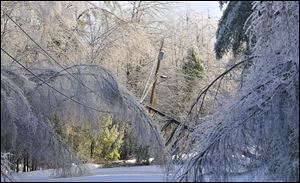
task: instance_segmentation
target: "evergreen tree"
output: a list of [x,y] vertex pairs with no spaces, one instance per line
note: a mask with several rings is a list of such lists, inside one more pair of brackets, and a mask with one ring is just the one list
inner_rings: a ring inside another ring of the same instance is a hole
[[123,131],[119,132],[118,129],[118,125],[113,123],[113,120],[111,116],[108,116],[103,120],[102,125],[102,129],[98,136],[97,135],[96,144],[96,152],[99,157],[102,158],[107,161],[108,160],[116,160],[120,158],[120,151],[121,145],[123,141]]
[[[252,12],[251,5],[251,1],[230,1],[225,9],[221,18],[218,24],[218,29],[216,35],[217,38],[214,49],[216,54],[216,58],[218,59],[222,58],[225,53],[232,51],[234,55],[238,55],[239,53],[243,53],[248,50],[248,37],[245,33],[247,26],[246,21]],[[221,0],[220,4],[221,8],[225,2]]]
[[189,79],[201,78],[202,72],[203,74],[203,69],[202,62],[200,58],[199,54],[197,50],[197,48],[193,47],[188,49],[187,55],[184,61],[183,67],[183,72],[187,75]]

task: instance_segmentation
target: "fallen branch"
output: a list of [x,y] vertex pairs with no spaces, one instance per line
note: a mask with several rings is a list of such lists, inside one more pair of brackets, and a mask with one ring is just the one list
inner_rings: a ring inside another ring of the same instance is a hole
[[187,126],[189,125],[184,124],[183,123],[166,114],[160,111],[159,110],[147,105],[146,106],[147,108],[155,112],[164,117],[169,118],[168,123],[174,123],[178,125],[182,125],[182,123],[184,127],[184,129],[186,129],[190,131],[191,132],[195,131],[194,130],[194,128]]

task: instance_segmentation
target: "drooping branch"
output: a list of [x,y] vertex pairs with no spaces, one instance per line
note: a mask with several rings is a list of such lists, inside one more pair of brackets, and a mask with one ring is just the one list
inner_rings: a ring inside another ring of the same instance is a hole
[[248,61],[256,57],[253,56],[248,58],[247,58],[237,63],[221,74],[217,77],[207,86],[202,90],[201,91],[196,100],[192,105],[190,110],[189,111],[187,116],[189,116],[192,112],[194,108],[201,98],[202,98],[199,110],[197,111],[201,112],[202,110],[203,105],[207,91],[220,79],[221,79],[227,74],[234,69]]
[[[36,139],[46,140],[45,138],[38,137],[43,131],[41,125],[46,125],[46,120],[39,120],[39,114],[43,114],[47,117],[56,114],[62,120],[66,120],[76,118],[77,123],[88,123],[88,125],[94,125],[100,122],[98,117],[102,115],[81,105],[74,105],[73,100],[65,100],[67,96],[87,106],[87,104],[97,106],[97,109],[103,108],[108,109],[113,113],[115,117],[124,122],[131,122],[134,133],[141,143],[152,147],[152,153],[156,153],[157,157],[163,157],[163,144],[160,135],[153,121],[146,115],[145,111],[135,98],[124,88],[118,84],[114,77],[106,69],[100,67],[77,67],[78,71],[76,74],[82,82],[89,84],[93,91],[98,93],[99,97],[90,92],[84,87],[80,85],[66,74],[62,74],[57,75],[58,71],[49,69],[31,69],[30,73],[39,72],[32,77],[29,77],[23,74],[25,70],[13,68],[1,68],[1,94],[2,98],[1,103],[1,123],[3,133],[8,133],[3,131],[4,129],[11,130],[9,123],[15,116],[15,109],[22,109],[24,113],[23,120],[13,125],[20,129],[25,120],[37,119],[32,122],[32,125],[37,125],[36,121],[39,121],[39,133],[36,133]],[[49,132],[50,127],[43,126],[43,130],[48,130],[47,137],[55,144],[50,144],[46,145],[42,143],[37,146],[31,145],[34,151],[40,151],[39,148],[45,149],[53,147],[48,153],[53,153],[48,159],[55,158],[55,154],[59,154],[56,150],[63,145],[56,139],[54,134]],[[15,99],[22,98],[24,105],[20,102],[14,102],[14,105],[9,104],[10,102],[9,97],[13,91],[6,86],[14,85],[10,88],[16,88]],[[34,143],[26,138],[18,138],[18,143]],[[48,78],[50,73],[51,79],[46,82],[39,77]],[[56,92],[56,90],[64,93],[64,96]],[[12,134],[12,142],[16,134]],[[9,133],[16,133],[13,130]],[[54,87],[50,89],[49,85]],[[35,79],[37,76],[40,80]],[[39,140],[35,142],[39,144]],[[24,134],[28,133],[25,130]],[[65,161],[62,158],[61,162]]]

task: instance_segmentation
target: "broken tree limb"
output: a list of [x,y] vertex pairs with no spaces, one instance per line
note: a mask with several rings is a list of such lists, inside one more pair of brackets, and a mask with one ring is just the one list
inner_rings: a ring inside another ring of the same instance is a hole
[[195,131],[194,130],[194,128],[187,126],[189,125],[184,124],[183,123],[178,120],[177,120],[174,118],[160,111],[159,110],[148,105],[145,106],[148,108],[148,109],[153,111],[164,117],[168,118],[169,119],[168,122],[170,123],[174,123],[178,125],[182,125],[182,123],[184,127],[184,129],[186,129],[190,131],[191,132]]

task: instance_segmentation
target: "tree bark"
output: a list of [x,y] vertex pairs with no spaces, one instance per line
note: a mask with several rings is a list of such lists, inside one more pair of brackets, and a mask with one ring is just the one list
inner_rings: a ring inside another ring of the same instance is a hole
[[34,163],[34,158],[32,157],[31,172],[32,171],[34,171],[34,165],[35,161]]
[[16,172],[19,172],[19,157],[16,161]]
[[26,163],[26,155],[24,155],[23,160],[23,172],[26,172],[26,167],[25,169]]
[[29,169],[29,155],[30,154],[26,153],[26,170],[28,173]]
[[94,140],[92,138],[90,149],[90,157],[92,158],[93,157],[94,145]]

